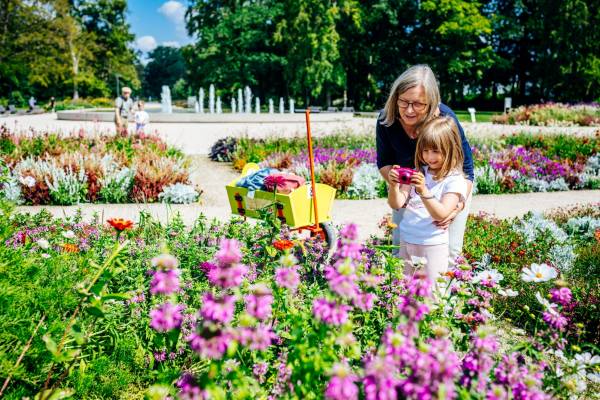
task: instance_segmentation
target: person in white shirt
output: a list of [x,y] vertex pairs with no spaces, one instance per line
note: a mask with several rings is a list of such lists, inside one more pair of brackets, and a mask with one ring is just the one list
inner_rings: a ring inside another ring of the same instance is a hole
[[138,109],[135,113],[136,134],[137,133],[144,133],[144,129],[146,125],[147,125],[149,121],[149,117],[148,113],[144,110],[144,101],[140,100],[139,102],[138,100]]
[[410,179],[410,184],[401,184],[397,168],[391,168],[389,174],[389,188],[388,203],[394,209],[407,208],[399,226],[401,238],[399,256],[404,259],[405,274],[412,275],[419,266],[414,264],[417,257],[424,257],[426,261],[424,268],[428,278],[434,281],[448,269],[449,241],[448,230],[436,226],[435,222],[443,220],[455,210],[460,202],[464,202],[467,192],[467,185],[462,169],[464,156],[458,128],[451,117],[437,117],[420,127],[415,155],[416,170]]

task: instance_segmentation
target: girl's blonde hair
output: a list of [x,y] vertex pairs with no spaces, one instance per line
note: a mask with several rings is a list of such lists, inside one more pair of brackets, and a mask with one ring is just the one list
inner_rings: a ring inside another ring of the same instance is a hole
[[433,119],[422,125],[419,131],[416,147],[415,162],[415,168],[420,171],[422,167],[427,165],[423,158],[422,154],[425,149],[431,149],[441,151],[443,158],[443,162],[441,167],[435,176],[436,180],[442,179],[454,171],[462,171],[464,158],[461,140],[457,125],[451,117],[440,116]]
[[441,102],[438,84],[434,74],[428,65],[419,64],[409,68],[399,76],[393,84],[380,119],[380,123],[388,127],[392,125],[400,116],[398,108],[398,99],[400,95],[415,87],[423,86],[427,100],[427,113],[422,123],[434,118]]

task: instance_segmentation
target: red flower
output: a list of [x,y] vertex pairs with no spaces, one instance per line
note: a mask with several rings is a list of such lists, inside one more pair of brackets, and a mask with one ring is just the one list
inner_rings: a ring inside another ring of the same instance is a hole
[[121,218],[113,218],[107,220],[108,224],[110,225],[119,232],[132,227],[134,223],[130,220],[126,220]]
[[283,188],[286,182],[284,177],[279,175],[270,175],[265,178],[263,183],[268,191],[273,191],[277,188]]
[[273,241],[273,246],[277,249],[281,251],[287,250],[293,248],[295,243],[289,240],[278,240],[274,242]]

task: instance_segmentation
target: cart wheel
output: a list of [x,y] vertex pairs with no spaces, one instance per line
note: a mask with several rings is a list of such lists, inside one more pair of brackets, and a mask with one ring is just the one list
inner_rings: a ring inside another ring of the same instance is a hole
[[327,259],[330,259],[334,253],[336,249],[337,243],[337,232],[331,223],[327,222],[325,223],[320,223],[319,226],[323,231],[325,236],[325,240],[328,245],[328,252]]

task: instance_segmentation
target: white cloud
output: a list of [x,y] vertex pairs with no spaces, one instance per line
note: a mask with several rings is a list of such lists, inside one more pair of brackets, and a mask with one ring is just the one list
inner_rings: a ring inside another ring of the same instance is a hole
[[157,10],[162,14],[174,24],[176,29],[177,33],[183,37],[187,37],[187,34],[185,24],[185,16],[186,8],[183,3],[174,0],[170,0],[162,4],[162,6]]
[[161,43],[162,46],[169,47],[179,48],[181,46],[179,42],[177,41],[165,41]]
[[153,50],[157,47],[157,43],[154,37],[152,36],[142,36],[137,39],[136,44],[138,49],[144,52],[149,52]]

